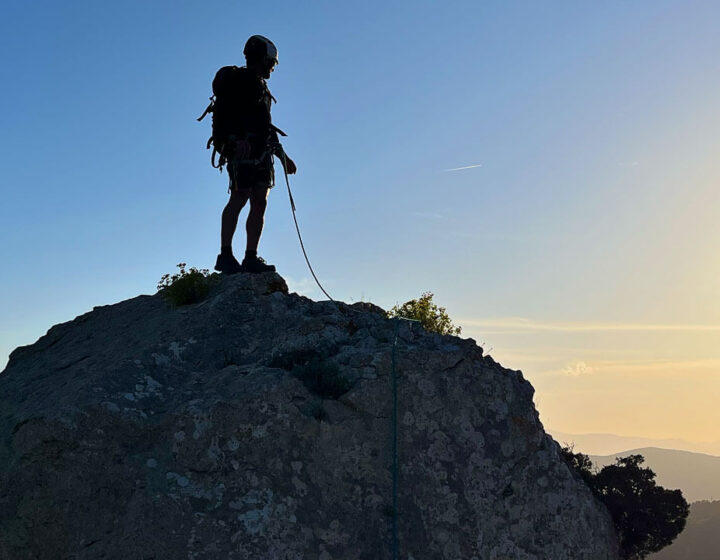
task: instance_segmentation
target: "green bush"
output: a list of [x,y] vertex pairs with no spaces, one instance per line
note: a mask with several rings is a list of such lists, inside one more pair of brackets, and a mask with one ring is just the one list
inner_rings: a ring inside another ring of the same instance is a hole
[[612,518],[620,543],[622,559],[639,560],[671,544],[684,528],[689,511],[689,507],[680,490],[669,490],[657,485],[654,479],[656,475],[651,469],[640,467],[645,458],[641,455],[631,455],[624,458],[616,457],[616,465],[607,465],[598,472],[587,455],[579,453],[575,454],[571,447],[562,447],[562,456],[571,468],[580,475],[598,499],[605,504]]
[[219,274],[209,274],[208,269],[199,269],[192,267],[186,270],[186,263],[180,263],[176,266],[180,269],[179,272],[172,275],[168,274],[163,275],[157,285],[157,288],[161,293],[165,300],[175,306],[180,306],[198,303],[206,298],[215,282],[219,279]]
[[430,332],[434,332],[443,335],[460,335],[462,327],[453,325],[453,324],[447,313],[445,308],[437,306],[432,300],[434,294],[431,292],[424,292],[420,298],[411,300],[401,305],[393,307],[386,315],[390,318],[401,317],[419,321],[426,330]]

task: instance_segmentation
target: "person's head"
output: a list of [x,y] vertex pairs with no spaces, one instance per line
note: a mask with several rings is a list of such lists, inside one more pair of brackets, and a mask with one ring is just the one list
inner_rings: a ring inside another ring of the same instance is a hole
[[245,45],[243,53],[246,59],[247,67],[255,72],[261,77],[267,79],[270,75],[278,61],[278,51],[274,44],[268,39],[260,35],[254,35],[249,38]]

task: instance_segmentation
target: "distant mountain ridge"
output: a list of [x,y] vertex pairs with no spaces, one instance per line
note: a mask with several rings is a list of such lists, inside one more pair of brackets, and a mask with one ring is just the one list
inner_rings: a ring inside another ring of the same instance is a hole
[[702,500],[720,500],[720,457],[709,455],[678,450],[671,450],[649,447],[630,450],[603,456],[589,455],[591,459],[597,468],[601,468],[606,465],[615,463],[615,457],[625,457],[632,454],[641,454],[645,459],[644,466],[653,470],[657,476],[655,480],[661,486],[668,489],[680,489],[688,502],[694,502]]
[[608,433],[598,433],[572,434],[546,428],[546,432],[562,445],[566,443],[575,443],[575,452],[593,455],[609,455],[615,453],[620,453],[630,449],[647,448],[651,447],[665,449],[685,451],[710,455],[720,456],[720,440],[709,442],[690,442],[686,440],[674,438],[663,439],[617,435]]

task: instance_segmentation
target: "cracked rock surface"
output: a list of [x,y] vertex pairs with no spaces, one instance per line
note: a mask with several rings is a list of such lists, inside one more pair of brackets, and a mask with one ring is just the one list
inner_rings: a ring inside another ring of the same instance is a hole
[[49,330],[37,343],[16,349],[0,379],[0,559],[184,559],[375,560],[391,557],[393,513],[392,374],[394,341],[397,391],[399,557],[404,559],[537,560],[616,560],[616,539],[608,513],[560,458],[558,444],[545,433],[532,400],[534,390],[519,372],[501,367],[470,339],[426,333],[418,324],[391,321],[374,305],[316,302],[289,292],[279,274],[224,276],[204,302],[173,309],[157,293],[98,308]]

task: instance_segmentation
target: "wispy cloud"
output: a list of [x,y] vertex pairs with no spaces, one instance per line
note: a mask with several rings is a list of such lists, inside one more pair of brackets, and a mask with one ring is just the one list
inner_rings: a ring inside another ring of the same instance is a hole
[[588,363],[581,361],[569,364],[559,370],[549,370],[538,372],[545,374],[577,377],[592,374],[605,376],[610,375],[630,376],[635,375],[671,379],[679,378],[687,381],[691,375],[716,379],[717,372],[720,367],[720,359],[710,358],[706,359],[668,360],[657,359],[633,360],[599,360]]
[[450,238],[471,239],[477,241],[482,240],[495,241],[526,242],[535,241],[540,238],[540,235],[522,235],[513,233],[499,232],[485,232],[473,233],[454,230],[450,230],[448,231],[443,231],[441,235],[445,238]]
[[414,214],[412,215],[423,218],[438,219],[442,219],[445,217],[444,216],[438,213],[426,212],[416,211],[412,213]]
[[627,377],[645,378],[652,377],[658,379],[710,380],[720,388],[717,374],[720,369],[720,357],[695,358],[691,357],[683,358],[678,357],[656,358],[652,356],[657,351],[648,349],[636,352],[642,355],[635,357],[626,357],[627,351],[620,351],[574,348],[550,347],[546,349],[536,348],[529,350],[500,347],[494,356],[504,365],[521,369],[527,373],[544,378],[586,378],[593,377],[602,378]]
[[583,375],[590,374],[594,372],[594,368],[590,366],[584,361],[579,361],[572,364],[569,364],[562,370],[565,375],[574,376],[578,376]]
[[637,166],[639,162],[637,161],[626,161],[624,162],[618,162],[617,165],[621,167],[628,168],[636,167]]
[[442,171],[446,172],[457,171],[470,169],[482,167],[482,164],[474,164],[472,165],[454,168],[445,169]]
[[644,323],[600,322],[568,321],[537,321],[532,319],[512,317],[508,318],[470,319],[457,319],[458,324],[476,327],[484,329],[488,332],[503,333],[543,331],[551,331],[574,332],[582,331],[589,332],[616,331],[667,331],[678,332],[701,331],[720,331],[720,325],[706,324],[678,324]]
[[450,238],[471,239],[476,239],[478,236],[475,234],[459,231],[443,231],[441,235],[445,238]]

